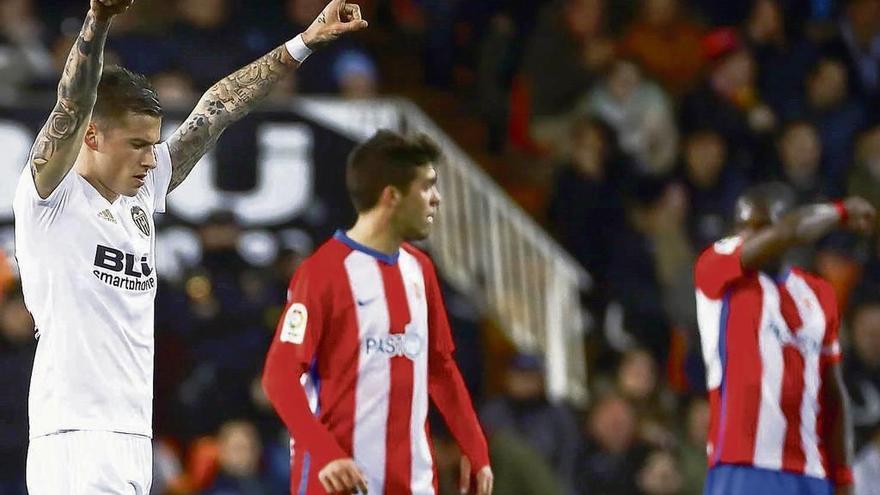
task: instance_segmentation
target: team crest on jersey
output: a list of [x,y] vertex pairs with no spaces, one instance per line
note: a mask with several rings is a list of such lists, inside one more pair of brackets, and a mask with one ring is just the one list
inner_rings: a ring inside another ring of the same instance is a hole
[[145,236],[149,237],[151,234],[151,229],[148,217],[144,210],[138,206],[132,206],[130,211],[132,219],[135,224],[138,228]]
[[308,313],[306,307],[300,303],[294,303],[288,309],[283,322],[280,337],[280,341],[296,344],[302,344],[304,340],[308,318]]

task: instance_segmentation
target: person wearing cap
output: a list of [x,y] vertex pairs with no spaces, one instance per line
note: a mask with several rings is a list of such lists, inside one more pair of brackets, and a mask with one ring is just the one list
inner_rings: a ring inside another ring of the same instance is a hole
[[756,88],[756,69],[754,57],[734,28],[718,28],[705,36],[702,42],[703,52],[711,67],[703,84],[683,99],[680,116],[680,127],[685,134],[696,130],[710,128],[719,132],[729,143],[732,159],[753,164],[763,151],[773,146],[768,138],[777,125],[777,117],[763,101]]
[[550,403],[547,399],[544,387],[544,363],[540,356],[527,353],[516,353],[508,363],[503,394],[487,402],[480,412],[480,419],[489,434],[500,432],[506,432],[518,435],[546,461],[554,470],[567,495],[576,493],[572,484],[579,438],[577,423],[571,411],[563,405]]

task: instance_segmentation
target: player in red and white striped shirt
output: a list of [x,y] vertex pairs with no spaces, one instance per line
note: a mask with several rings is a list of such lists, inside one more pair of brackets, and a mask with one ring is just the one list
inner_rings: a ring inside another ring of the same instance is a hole
[[779,218],[774,213],[781,200],[777,184],[754,187],[737,202],[738,235],[717,242],[700,256],[695,267],[696,298],[703,354],[706,363],[711,412],[708,451],[710,469],[705,488],[706,495],[741,494],[850,494],[852,429],[839,364],[841,358],[838,340],[839,315],[834,294],[826,280],[795,267],[780,273],[775,266],[788,248],[816,241],[840,225],[858,232],[870,232],[875,222],[875,210],[862,198],[850,198],[842,202],[804,206]]
[[288,302],[267,357],[263,380],[263,388],[292,435],[292,494],[350,493],[354,490],[389,495],[436,495],[438,485],[427,421],[429,395],[464,453],[462,486],[466,489],[473,474],[479,495],[491,494],[492,480],[487,445],[453,355],[454,346],[434,267],[428,256],[406,242],[427,238],[440,202],[435,165],[440,158],[439,148],[424,136],[408,139],[388,131],[381,131],[353,151],[347,167],[347,187],[358,214],[357,222],[349,232],[339,231],[300,266],[289,285]]

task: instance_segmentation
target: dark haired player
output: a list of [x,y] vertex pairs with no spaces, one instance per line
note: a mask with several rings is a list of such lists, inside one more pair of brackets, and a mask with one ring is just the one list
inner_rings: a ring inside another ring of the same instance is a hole
[[786,187],[778,183],[753,187],[737,201],[736,209],[737,235],[715,243],[699,257],[695,269],[696,296],[702,348],[706,364],[711,413],[707,451],[710,467],[705,486],[706,495],[826,495],[851,493],[852,476],[851,469],[852,427],[839,363],[841,356],[838,340],[839,314],[832,287],[824,280],[795,266],[780,272],[780,259],[790,248],[817,241],[840,226],[865,234],[873,229],[876,211],[862,198],[852,197],[840,202],[802,206],[784,215]]
[[276,82],[296,67],[316,48],[347,32],[365,28],[358,6],[332,0],[305,32],[215,84],[204,94],[194,111],[166,142],[160,142],[161,107],[156,94],[143,77],[119,68],[103,69],[103,50],[111,20],[128,9],[133,0],[91,0],[85,23],[69,55],[58,88],[58,101],[33,145],[28,164],[20,176],[14,200],[16,252],[26,303],[35,320],[38,342],[29,395],[30,441],[27,464],[27,486],[32,495],[113,493],[118,494],[149,494],[151,481],[151,434],[154,331],[153,319],[156,288],[154,212],[164,212],[166,194],[178,186],[228,125],[244,116],[265,97]]
[[387,495],[436,495],[438,486],[427,421],[429,396],[441,413],[463,453],[461,488],[464,493],[474,475],[478,495],[490,495],[493,481],[486,443],[453,355],[454,346],[435,270],[428,256],[407,242],[428,237],[440,202],[435,166],[441,157],[438,147],[426,137],[407,138],[382,130],[352,151],[347,167],[346,186],[359,217],[348,232],[339,231],[300,266],[290,282],[287,305],[268,354],[263,377],[263,388],[292,435],[291,494],[350,493],[354,490]]

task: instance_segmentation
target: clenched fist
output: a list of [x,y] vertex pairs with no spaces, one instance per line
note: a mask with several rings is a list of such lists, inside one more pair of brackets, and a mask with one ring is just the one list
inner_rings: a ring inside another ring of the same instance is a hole
[[846,199],[843,204],[847,214],[846,227],[855,232],[863,234],[870,234],[873,230],[876,224],[876,210],[870,203],[861,197],[854,196]]
[[101,20],[108,20],[114,16],[122,13],[129,9],[135,0],[90,0],[90,8],[97,18]]
[[302,35],[303,41],[309,49],[315,49],[336,39],[343,34],[362,30],[368,26],[368,22],[362,19],[360,8],[357,4],[347,4],[345,0],[332,0],[328,4]]

